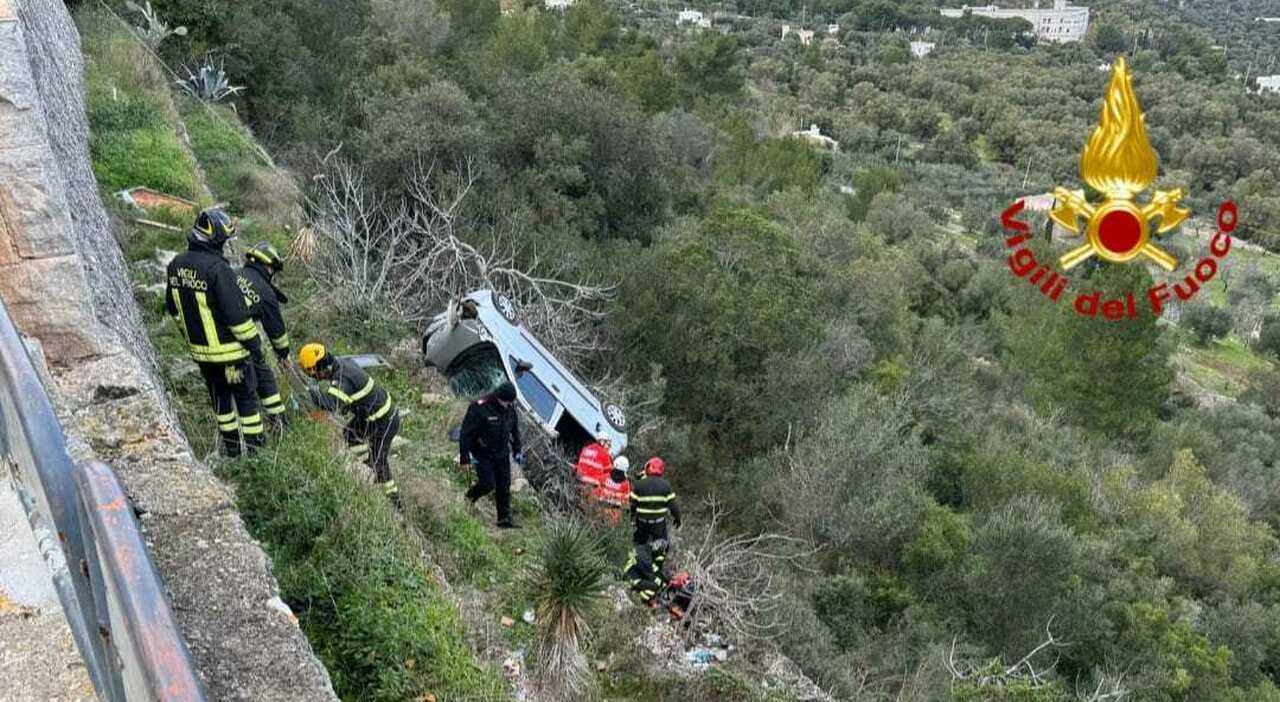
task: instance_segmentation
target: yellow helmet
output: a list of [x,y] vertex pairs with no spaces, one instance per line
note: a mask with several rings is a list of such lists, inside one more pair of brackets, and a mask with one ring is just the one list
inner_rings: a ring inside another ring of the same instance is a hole
[[308,343],[301,348],[298,355],[299,365],[303,371],[310,373],[315,369],[321,359],[325,357],[326,351],[323,345],[318,343]]

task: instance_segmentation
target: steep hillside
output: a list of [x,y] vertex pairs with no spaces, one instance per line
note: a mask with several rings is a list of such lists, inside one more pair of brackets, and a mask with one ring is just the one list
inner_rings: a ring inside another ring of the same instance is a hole
[[[422,370],[414,332],[405,326],[350,317],[326,307],[317,283],[297,258],[289,258],[280,285],[292,298],[285,310],[295,347],[315,339],[342,353],[382,353],[395,367],[374,372],[407,416],[392,462],[407,506],[400,518],[370,484],[371,476],[345,452],[335,419],[297,412],[287,433],[255,459],[228,463],[215,458],[216,429],[202,382],[161,302],[163,261],[183,247],[191,212],[160,209],[145,213],[116,204],[113,212],[135,285],[134,293],[159,359],[161,375],[190,443],[235,488],[240,515],[271,557],[282,592],[344,699],[407,700],[535,699],[532,650],[536,627],[529,622],[537,596],[528,575],[547,533],[538,497],[526,485],[514,500],[522,531],[502,532],[493,527],[492,505],[470,511],[462,495],[473,477],[460,469],[447,430],[458,423],[466,404],[451,397],[435,372]],[[206,203],[221,202],[240,218],[240,247],[264,239],[287,251],[299,226],[300,197],[288,174],[278,171],[232,110],[171,92],[155,63],[114,18],[88,9],[78,17],[88,59],[95,170],[104,192],[140,185]],[[780,691],[804,681],[791,665],[772,657],[773,674],[760,674],[761,659],[735,654],[726,664],[695,672],[686,662],[675,628],[630,602],[616,585],[592,623],[591,671],[605,700],[707,699],[780,701],[793,698]],[[626,534],[600,525],[597,538],[607,542],[613,572],[625,558]],[[287,395],[301,390],[289,383]]]

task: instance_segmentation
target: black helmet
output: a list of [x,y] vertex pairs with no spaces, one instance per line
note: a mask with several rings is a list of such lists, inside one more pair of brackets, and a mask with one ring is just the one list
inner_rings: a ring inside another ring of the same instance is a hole
[[231,219],[223,210],[216,208],[209,208],[199,212],[191,231],[192,235],[198,240],[212,243],[220,247],[236,235],[236,228],[234,223]]
[[515,386],[509,382],[503,382],[494,393],[495,398],[504,402],[510,403],[515,401],[517,395]]
[[255,260],[263,264],[273,271],[277,273],[282,271],[285,263],[275,247],[269,243],[264,241],[256,244],[245,253],[246,263],[251,260]]

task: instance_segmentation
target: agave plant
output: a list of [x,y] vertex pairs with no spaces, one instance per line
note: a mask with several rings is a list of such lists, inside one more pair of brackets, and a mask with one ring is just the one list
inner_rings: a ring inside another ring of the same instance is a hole
[[218,102],[243,90],[243,86],[231,86],[227,79],[221,62],[215,67],[213,63],[211,57],[206,55],[203,64],[194,71],[189,67],[183,66],[188,78],[176,80],[178,86],[189,95],[206,102]]
[[580,521],[566,519],[553,522],[543,539],[530,574],[537,614],[539,679],[543,698],[574,699],[583,695],[589,681],[589,665],[581,649],[590,633],[589,622],[601,611],[607,580],[608,567],[602,556],[599,542]]
[[141,14],[145,24],[141,29],[144,42],[153,53],[168,36],[186,36],[188,30],[184,25],[171,29],[156,13],[148,0],[141,6],[131,0],[127,0],[126,5],[129,9]]

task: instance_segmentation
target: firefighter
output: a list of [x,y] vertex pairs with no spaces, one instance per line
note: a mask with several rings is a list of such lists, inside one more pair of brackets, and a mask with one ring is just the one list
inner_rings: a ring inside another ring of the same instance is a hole
[[221,437],[221,454],[230,458],[241,455],[241,435],[249,451],[253,452],[263,444],[263,426],[255,391],[254,363],[262,357],[259,336],[233,269],[223,256],[223,247],[237,232],[230,217],[220,209],[210,208],[200,212],[187,236],[188,249],[174,258],[167,267],[166,311],[176,322],[192,358],[198,365],[210,396]]
[[592,490],[592,497],[597,501],[607,506],[609,519],[612,524],[618,524],[621,520],[621,512],[629,503],[632,488],[627,473],[630,466],[629,460],[626,456],[620,455],[613,461],[611,470],[599,485]]
[[497,525],[501,528],[516,528],[512,518],[510,505],[511,457],[513,453],[517,464],[522,464],[524,460],[521,444],[518,415],[514,404],[517,396],[515,386],[506,381],[493,394],[470,403],[459,434],[460,464],[465,467],[475,463],[477,482],[467,491],[466,496],[473,506],[484,496],[493,491],[497,517]]
[[646,462],[643,477],[631,485],[630,504],[634,528],[633,545],[655,547],[655,561],[662,560],[656,554],[660,552],[664,557],[668,536],[667,520],[669,515],[677,529],[681,526],[681,518],[675,501],[676,497],[670,484],[665,478],[665,463],[661,458],[653,457]]
[[645,545],[635,545],[632,550],[623,570],[623,578],[627,583],[630,589],[639,596],[643,604],[652,608],[656,607],[658,603],[658,597],[666,585],[661,568],[655,561],[649,547]]
[[588,487],[595,487],[600,485],[612,468],[611,441],[609,436],[603,433],[596,436],[593,441],[585,445],[580,452],[576,468],[578,482],[582,485]]
[[[283,260],[273,245],[261,241],[245,253],[245,266],[237,271],[238,281],[248,303],[251,317],[259,324],[276,355],[282,371],[290,360],[290,341],[280,307],[288,302],[287,296],[274,284],[273,276],[283,270]],[[284,404],[275,375],[263,358],[259,357],[254,364],[258,396],[268,425],[276,431],[282,430],[287,422]]]
[[312,398],[316,405],[330,412],[340,411],[352,415],[343,432],[346,441],[374,472],[375,479],[397,510],[402,509],[402,501],[389,465],[389,457],[392,441],[402,427],[399,414],[390,395],[352,360],[336,358],[320,343],[308,343],[301,348],[298,355],[298,364],[304,372],[315,379],[328,381],[328,386],[323,393],[313,390]]

